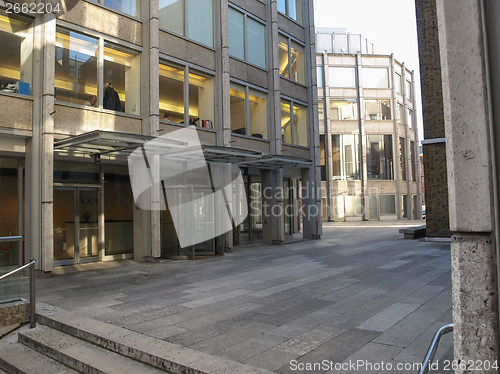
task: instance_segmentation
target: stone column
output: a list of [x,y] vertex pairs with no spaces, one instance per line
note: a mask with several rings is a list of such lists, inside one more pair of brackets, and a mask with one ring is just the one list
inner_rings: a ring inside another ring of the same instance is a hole
[[[450,218],[450,228],[453,233],[451,248],[452,252],[453,306],[455,359],[464,363],[480,360],[498,360],[498,312],[496,275],[497,271],[493,228],[493,199],[492,150],[490,144],[490,114],[488,104],[488,80],[483,39],[484,27],[480,2],[473,0],[437,0],[436,4],[440,51],[446,140]],[[468,369],[459,368],[456,373],[471,373]],[[494,369],[483,369],[481,373],[497,373]]]

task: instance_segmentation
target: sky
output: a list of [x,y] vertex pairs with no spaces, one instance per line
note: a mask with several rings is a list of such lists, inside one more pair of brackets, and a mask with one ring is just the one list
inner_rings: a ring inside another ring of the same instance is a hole
[[395,59],[400,62],[404,62],[407,68],[415,71],[416,90],[417,118],[420,141],[423,137],[422,121],[418,48],[416,29],[415,0],[314,0],[315,27],[325,27],[346,28],[351,34],[361,34],[373,44],[377,54],[394,54]]

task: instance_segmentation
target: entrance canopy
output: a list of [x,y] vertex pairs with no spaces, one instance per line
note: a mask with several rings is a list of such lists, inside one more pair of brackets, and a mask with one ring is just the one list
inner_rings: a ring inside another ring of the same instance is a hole
[[[186,157],[185,161],[189,161],[189,153],[186,149],[186,144],[182,142],[164,138],[144,135],[97,130],[59,140],[54,143],[54,151],[60,154],[67,154],[77,156],[89,156],[98,158],[105,156],[126,161],[134,150],[153,140],[158,153],[166,152],[172,154],[178,149],[181,156]],[[296,157],[277,155],[264,155],[259,152],[237,148],[207,145],[201,145],[206,162],[230,163],[243,167],[250,167],[264,169],[295,168],[307,167],[313,165],[310,160]]]

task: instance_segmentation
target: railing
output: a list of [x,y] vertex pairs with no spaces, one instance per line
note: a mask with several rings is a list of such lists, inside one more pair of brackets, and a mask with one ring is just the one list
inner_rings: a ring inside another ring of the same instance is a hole
[[32,260],[27,264],[22,266],[10,272],[0,276],[0,280],[8,277],[25,269],[29,268],[29,280],[30,284],[29,288],[30,298],[30,328],[36,327],[35,314],[35,264],[36,260]]
[[440,328],[436,333],[428,349],[427,353],[423,362],[422,363],[422,368],[419,374],[425,374],[429,373],[431,364],[433,360],[439,344],[440,340],[443,335],[453,331],[453,324],[449,324]]
[[[14,265],[14,261],[13,254],[12,246],[13,242],[18,242],[22,243],[24,237],[20,236],[9,236],[5,237],[0,237],[0,243],[3,242],[10,242],[6,249],[2,246],[0,246],[0,249],[5,251],[9,250],[9,255],[10,257],[9,262],[11,266]],[[20,252],[21,248],[19,248]]]

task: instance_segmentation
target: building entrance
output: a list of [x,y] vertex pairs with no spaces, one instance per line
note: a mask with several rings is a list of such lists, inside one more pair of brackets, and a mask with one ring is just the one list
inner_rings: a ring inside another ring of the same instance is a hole
[[74,264],[98,260],[99,250],[99,188],[95,187],[54,187],[54,260],[56,265]]

